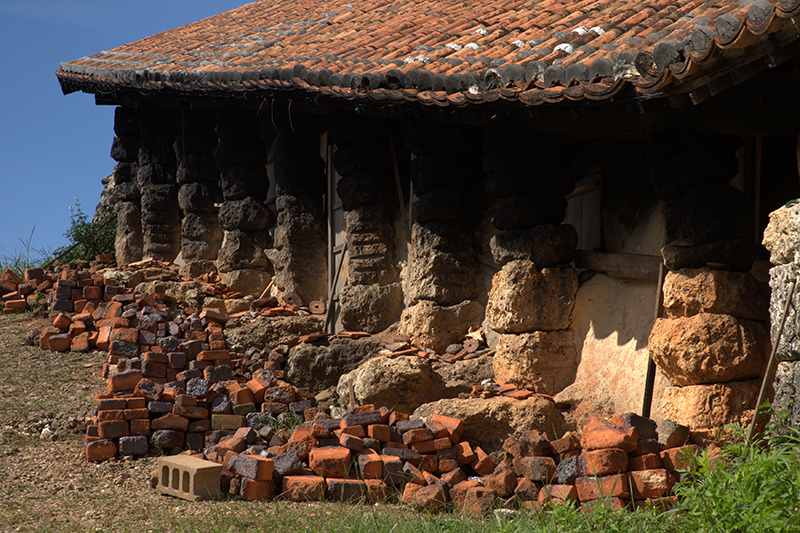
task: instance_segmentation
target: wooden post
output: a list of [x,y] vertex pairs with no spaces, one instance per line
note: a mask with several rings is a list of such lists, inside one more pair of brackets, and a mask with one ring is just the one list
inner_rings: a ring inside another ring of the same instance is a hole
[[[648,361],[644,396],[642,410],[642,416],[646,418],[650,417],[654,386],[656,367],[652,357],[648,356]],[[663,286],[665,275],[665,267],[662,260],[659,269],[659,274],[657,288],[657,294],[654,314],[655,320],[661,317],[663,306]]]

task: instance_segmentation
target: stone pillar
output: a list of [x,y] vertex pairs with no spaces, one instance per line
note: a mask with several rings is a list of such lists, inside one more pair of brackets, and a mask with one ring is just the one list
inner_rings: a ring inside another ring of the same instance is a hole
[[395,237],[393,227],[399,206],[390,146],[390,125],[378,120],[347,113],[332,113],[329,117],[329,140],[337,146],[332,160],[337,173],[342,176],[337,186],[337,193],[341,199],[344,213],[347,248],[346,261],[346,283],[340,294],[342,324],[344,329],[374,333],[382,331],[398,320],[403,309],[403,293],[393,261]]
[[441,354],[449,344],[462,341],[470,326],[478,326],[483,319],[484,307],[475,300],[478,274],[475,228],[479,221],[480,208],[473,209],[474,191],[478,190],[483,180],[480,161],[481,133],[463,126],[407,121],[404,126],[404,141],[408,149],[416,156],[411,162],[411,178],[418,201],[414,207],[410,266],[409,307],[403,311],[399,330]]
[[147,106],[139,112],[139,130],[140,134],[139,159],[137,178],[141,192],[141,217],[144,237],[143,256],[164,261],[174,261],[180,251],[181,229],[180,230],[181,215],[178,203],[178,187],[176,181],[177,164],[174,148],[176,132],[172,111]]
[[181,257],[187,264],[198,261],[208,261],[216,259],[222,239],[222,229],[219,223],[215,203],[221,201],[222,196],[219,184],[219,172],[214,161],[213,151],[217,143],[214,113],[206,110],[180,110],[176,116],[178,130],[176,146],[177,164],[178,201],[183,217],[181,224]]
[[[770,214],[770,221],[764,233],[763,245],[771,252],[770,261],[774,266],[770,271],[771,298],[769,311],[771,322],[771,338],[774,345],[776,341],[791,282],[800,276],[800,203],[780,208]],[[777,420],[784,419],[789,426],[800,429],[800,286],[796,285],[776,354],[779,360],[774,383],[775,395],[773,409]]]
[[572,332],[569,328],[578,285],[578,272],[569,265],[577,244],[577,233],[571,225],[562,225],[567,205],[565,196],[575,188],[568,166],[558,154],[557,147],[548,145],[512,123],[505,123],[489,129],[484,145],[484,169],[487,174],[486,190],[502,200],[492,219],[492,225],[500,231],[490,241],[492,255],[501,270],[494,276],[486,312],[487,326],[500,334],[493,364],[496,380],[515,384],[519,388],[554,395],[573,382],[578,363]]
[[666,389],[662,398],[664,418],[688,426],[701,437],[704,433],[713,436],[719,426],[732,422],[749,422],[770,350],[767,322],[768,299],[757,282],[749,272],[757,255],[757,244],[752,240],[748,206],[742,192],[728,185],[739,169],[735,151],[740,143],[739,138],[723,137],[678,140],[665,136],[653,136],[649,151],[651,162],[650,181],[659,197],[665,201],[663,212],[667,245],[661,251],[668,271],[663,288],[666,317],[657,319],[649,339],[650,356],[673,386]]
[[303,305],[315,300],[327,301],[327,252],[326,223],[323,213],[323,196],[325,192],[326,180],[324,162],[319,153],[319,134],[298,129],[297,131],[285,131],[278,136],[274,152],[274,165],[276,180],[276,192],[277,222],[275,227],[273,247],[267,252],[275,270],[273,294],[287,302]]
[[116,162],[113,174],[113,195],[116,203],[117,229],[115,244],[116,261],[120,265],[141,260],[143,252],[143,237],[140,200],[141,192],[137,182],[139,141],[139,126],[136,112],[129,108],[119,107],[115,109],[114,126],[115,136],[110,155]]
[[217,257],[217,267],[229,289],[259,296],[271,279],[271,266],[265,252],[272,242],[268,229],[274,225],[275,216],[264,204],[270,186],[265,166],[267,159],[267,145],[261,135],[255,113],[231,109],[217,112],[216,125],[218,141],[215,151],[215,159],[221,174],[222,195],[224,200],[219,210],[219,222],[225,234]]

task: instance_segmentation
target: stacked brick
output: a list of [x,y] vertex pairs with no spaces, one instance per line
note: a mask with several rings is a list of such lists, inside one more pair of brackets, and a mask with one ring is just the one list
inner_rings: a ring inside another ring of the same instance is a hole
[[493,364],[496,378],[539,393],[553,395],[572,383],[577,369],[577,355],[569,328],[578,285],[577,271],[569,265],[577,244],[577,233],[571,225],[563,225],[567,204],[565,197],[575,186],[566,169],[554,168],[549,162],[559,160],[544,146],[528,147],[529,139],[519,127],[505,124],[487,132],[484,149],[484,169],[487,174],[486,189],[501,200],[492,218],[492,223],[498,231],[490,241],[492,256],[501,269],[493,278],[486,313],[488,327],[501,334]]
[[[146,455],[151,449],[161,449],[173,453],[189,450],[201,450],[223,439],[232,438],[237,430],[266,420],[281,420],[314,407],[313,395],[308,391],[297,389],[275,377],[284,375],[279,369],[283,357],[264,357],[255,350],[248,355],[233,353],[226,349],[222,333],[221,315],[206,309],[199,317],[189,317],[177,323],[190,325],[185,332],[190,339],[179,339],[175,335],[147,338],[147,342],[157,341],[155,346],[141,346],[142,336],[153,332],[125,326],[125,320],[109,319],[121,324],[111,330],[110,357],[104,368],[107,383],[106,394],[96,395],[93,424],[88,427],[85,439],[85,451],[88,461],[100,461],[116,456]],[[149,321],[153,317],[146,313],[140,319]]]
[[145,108],[138,113],[139,123],[139,154],[137,176],[138,185],[141,191],[141,221],[144,238],[143,247],[143,257],[167,261],[173,261],[181,251],[181,215],[178,203],[178,188],[176,180],[177,168],[176,154],[173,147],[177,134],[173,113],[161,109]]
[[[673,385],[665,391],[663,398],[664,416],[690,426],[695,430],[711,430],[726,423],[747,421],[755,403],[770,350],[768,293],[749,272],[757,256],[758,246],[751,238],[752,229],[744,193],[727,184],[739,172],[736,151],[742,141],[737,137],[721,137],[666,139],[653,137],[650,147],[650,180],[656,193],[664,201],[663,212],[667,246],[661,250],[668,271],[663,290],[666,317],[657,319],[648,343],[652,359]],[[679,147],[681,156],[674,155]]]
[[304,411],[305,422],[297,426],[285,442],[279,437],[275,419],[256,415],[246,417],[248,425],[231,431],[203,451],[189,454],[222,465],[221,492],[251,500],[266,500],[278,496],[291,501],[388,501],[396,498],[418,510],[432,512],[454,508],[477,517],[499,506],[537,510],[546,505],[577,504],[586,513],[601,503],[623,510],[646,506],[666,509],[676,501],[671,491],[698,447],[684,444],[689,436],[689,428],[665,421],[657,430],[654,421],[628,413],[605,419],[593,418],[583,421],[581,434],[572,432],[552,441],[534,429],[504,443],[505,457],[498,465],[489,455],[466,442],[461,420],[434,414],[427,422],[368,404],[350,411],[341,418],[331,418],[314,407]]
[[116,135],[112,145],[111,156],[116,162],[113,174],[113,199],[116,205],[117,231],[115,242],[115,254],[122,265],[140,260],[143,255],[144,236],[142,231],[141,208],[141,190],[138,178],[139,154],[139,126],[137,113],[129,108],[119,107],[115,109],[114,130]]
[[346,284],[340,293],[342,326],[348,330],[358,330],[376,334],[398,320],[403,307],[402,287],[398,280],[398,273],[394,266],[394,236],[393,224],[396,217],[398,201],[393,171],[390,138],[375,120],[363,116],[333,112],[329,117],[329,140],[337,146],[332,159],[337,173],[341,176],[336,188],[344,213],[347,248]]
[[265,165],[267,161],[267,146],[261,136],[255,114],[230,110],[216,112],[216,130],[218,142],[214,151],[214,157],[220,174],[223,202],[219,210],[219,222],[225,233],[217,257],[217,266],[226,284],[238,291],[246,287],[252,292],[260,293],[270,280],[270,264],[263,251],[273,244],[268,230],[275,223],[275,217],[265,204],[269,187],[269,182]]
[[113,254],[102,254],[93,262],[82,261],[68,264],[58,273],[45,272],[42,268],[25,269],[23,279],[9,269],[4,270],[0,276],[0,297],[3,303],[4,314],[18,313],[41,306],[43,310],[49,307],[57,311],[80,312],[89,301],[97,304],[102,301],[106,293],[113,295],[124,289],[118,288],[106,288],[117,285],[116,280],[104,280],[97,270],[113,264],[114,259]]
[[220,176],[214,161],[213,151],[217,143],[217,135],[214,128],[214,116],[210,111],[195,110],[190,113],[183,111],[178,115],[178,134],[175,147],[178,163],[176,180],[179,187],[178,202],[183,215],[181,223],[181,255],[185,262],[215,259],[222,240],[222,230],[219,223],[215,203],[221,200],[221,192],[218,184]]

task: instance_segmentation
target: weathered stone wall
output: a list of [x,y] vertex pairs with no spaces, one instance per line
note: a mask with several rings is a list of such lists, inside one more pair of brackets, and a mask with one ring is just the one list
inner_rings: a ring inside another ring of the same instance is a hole
[[484,145],[483,167],[487,175],[486,190],[501,200],[491,222],[500,231],[491,239],[490,246],[494,260],[502,269],[494,276],[486,313],[488,327],[501,334],[494,359],[495,376],[498,381],[512,383],[519,387],[550,395],[557,393],[573,382],[578,362],[572,332],[569,328],[578,285],[578,272],[569,265],[577,244],[577,234],[573,226],[561,224],[565,216],[567,204],[565,197],[575,186],[568,169],[551,164],[557,158],[546,152],[550,148],[512,123],[503,123],[487,132]]
[[276,192],[277,222],[275,228],[273,246],[267,251],[274,268],[274,285],[271,293],[290,303],[305,304],[313,300],[327,301],[327,254],[326,221],[323,215],[323,197],[326,181],[324,163],[319,153],[319,135],[315,132],[304,131],[298,127],[297,131],[284,131],[278,136],[274,152],[274,165],[276,180]]
[[223,199],[219,185],[220,174],[214,162],[213,151],[217,143],[217,137],[213,112],[205,110],[181,110],[176,117],[178,124],[178,134],[176,144],[176,152],[178,160],[177,183],[179,187],[178,200],[183,216],[181,227],[181,256],[186,263],[216,259],[222,239],[222,230],[218,220],[216,204]]
[[139,146],[137,179],[141,194],[141,218],[144,236],[143,256],[160,260],[173,261],[180,252],[181,238],[181,215],[178,203],[177,166],[176,155],[173,147],[177,133],[173,111],[153,107],[143,107],[139,114]]
[[358,330],[374,333],[380,332],[398,320],[403,307],[403,292],[393,260],[395,239],[393,223],[397,216],[399,202],[395,182],[391,150],[391,126],[388,122],[351,114],[334,112],[329,117],[329,141],[337,146],[333,158],[334,169],[342,177],[337,186],[337,193],[341,199],[344,213],[347,249],[345,273],[346,283],[339,297],[341,305],[341,323],[345,330]]
[[416,156],[411,165],[411,177],[417,201],[413,211],[413,223],[410,258],[409,305],[402,313],[399,331],[417,338],[426,338],[430,348],[440,353],[451,343],[460,342],[470,326],[479,326],[484,314],[483,306],[475,300],[478,281],[476,230],[482,206],[476,201],[475,192],[479,190],[484,178],[481,168],[481,132],[466,127],[417,121],[403,123],[403,135],[405,147]]
[[118,107],[115,111],[114,131],[116,135],[112,145],[111,156],[116,162],[113,174],[113,191],[117,220],[117,232],[115,242],[115,255],[118,264],[126,264],[142,259],[144,240],[141,217],[141,192],[138,181],[139,145],[139,127],[137,113],[130,108]]
[[650,356],[673,386],[667,389],[662,399],[663,417],[698,431],[713,431],[722,424],[747,420],[751,416],[770,349],[766,293],[749,272],[757,255],[757,244],[752,241],[750,220],[744,194],[728,184],[738,170],[735,152],[741,141],[728,137],[690,139],[676,151],[673,141],[653,137],[651,145],[651,184],[664,203],[663,212],[667,245],[662,250],[664,264],[669,270],[664,285],[665,318],[657,319],[649,339]]
[[[770,222],[764,233],[763,245],[771,252],[771,262],[775,265],[770,271],[770,286],[772,290],[769,311],[771,319],[771,341],[777,343],[781,320],[791,285],[800,276],[800,203],[780,208],[770,214]],[[778,418],[783,418],[791,427],[800,428],[800,287],[795,286],[776,353],[779,362],[774,382],[775,396],[773,408]]]
[[224,232],[221,245],[217,254],[217,267],[228,287],[246,294],[260,294],[271,279],[271,265],[264,251],[273,244],[268,229],[274,225],[275,215],[264,205],[270,185],[265,166],[267,159],[267,145],[261,134],[255,113],[242,110],[228,109],[216,112],[216,130],[218,142],[214,151],[214,157],[219,170],[223,201],[218,213],[219,224]]

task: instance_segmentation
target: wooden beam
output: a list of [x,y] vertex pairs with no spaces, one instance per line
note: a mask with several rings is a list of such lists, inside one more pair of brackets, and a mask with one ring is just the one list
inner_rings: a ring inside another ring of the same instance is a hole
[[604,253],[582,250],[577,250],[575,254],[575,264],[577,268],[584,268],[598,271],[614,277],[638,279],[658,280],[660,267],[664,260],[659,256],[619,253]]

